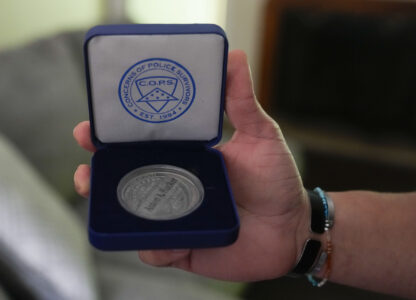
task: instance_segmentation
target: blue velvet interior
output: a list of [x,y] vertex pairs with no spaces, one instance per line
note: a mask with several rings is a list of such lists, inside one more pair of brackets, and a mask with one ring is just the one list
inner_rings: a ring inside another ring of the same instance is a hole
[[[90,208],[90,228],[98,233],[114,234],[197,231],[205,231],[228,230],[238,225],[238,220],[233,203],[231,193],[228,187],[226,173],[221,153],[213,149],[200,147],[193,149],[162,147],[126,147],[122,148],[110,147],[97,151],[92,160],[92,170]],[[121,178],[130,171],[140,167],[154,164],[167,164],[181,167],[195,174],[201,181],[205,190],[205,196],[202,205],[189,215],[175,220],[161,221],[148,220],[133,215],[122,208],[117,199],[117,186]]]

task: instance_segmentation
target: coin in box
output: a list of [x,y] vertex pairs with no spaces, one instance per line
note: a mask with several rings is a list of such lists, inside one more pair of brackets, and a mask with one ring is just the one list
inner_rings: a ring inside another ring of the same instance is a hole
[[117,190],[117,196],[121,206],[129,212],[139,217],[152,220],[170,220],[179,218],[187,215],[191,213],[200,206],[204,197],[204,190],[201,182],[195,175],[184,169],[169,165],[152,165],[138,168],[125,175],[119,182]]

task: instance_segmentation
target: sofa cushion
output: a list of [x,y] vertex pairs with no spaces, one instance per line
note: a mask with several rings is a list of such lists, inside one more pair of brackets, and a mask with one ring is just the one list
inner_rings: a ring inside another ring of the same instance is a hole
[[84,84],[85,79],[82,58],[82,48],[83,32],[62,34],[35,42],[20,48],[0,53],[0,131],[10,139],[50,183],[68,200],[75,196],[72,183],[72,174],[78,163],[89,162],[90,155],[78,147],[72,136],[73,127],[79,122],[88,118],[86,95]]
[[11,286],[10,278],[15,278],[14,286],[20,286],[33,294],[35,299],[96,299],[96,290],[91,265],[89,248],[84,229],[79,221],[58,193],[45,183],[35,170],[30,166],[14,147],[8,144],[7,140],[0,135],[0,276],[6,274],[7,278],[0,278],[1,283],[7,283]]

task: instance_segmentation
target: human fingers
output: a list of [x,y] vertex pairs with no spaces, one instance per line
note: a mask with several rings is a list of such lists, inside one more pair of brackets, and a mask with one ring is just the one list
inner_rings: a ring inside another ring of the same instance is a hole
[[81,122],[77,125],[76,126],[73,131],[73,135],[75,139],[81,147],[91,152],[95,152],[97,150],[96,149],[91,140],[90,129],[90,122],[88,121],[85,121]]
[[264,111],[256,99],[253,89],[251,76],[246,54],[240,50],[234,50],[229,53],[227,75],[226,106],[226,111],[230,121],[236,130],[260,138],[273,138],[276,134],[276,124]]
[[161,267],[166,266],[174,266],[179,267],[179,265],[182,265],[181,261],[187,260],[191,252],[191,249],[180,249],[176,250],[155,250],[139,251],[139,256],[141,260],[145,263],[153,266],[157,266]]
[[79,165],[74,174],[74,186],[77,193],[82,196],[86,198],[88,198],[90,190],[90,166],[83,164]]

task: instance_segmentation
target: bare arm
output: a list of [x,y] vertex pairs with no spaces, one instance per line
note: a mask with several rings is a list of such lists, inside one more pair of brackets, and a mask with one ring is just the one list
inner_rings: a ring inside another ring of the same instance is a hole
[[[332,241],[334,248],[332,260],[332,272],[330,276],[331,281],[351,286],[409,298],[416,298],[416,193],[393,194],[358,191],[344,192],[328,193],[335,203],[335,225],[331,231]],[[322,236],[322,241],[326,240]]]

